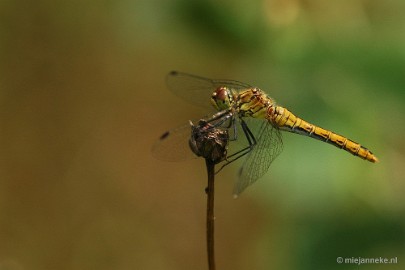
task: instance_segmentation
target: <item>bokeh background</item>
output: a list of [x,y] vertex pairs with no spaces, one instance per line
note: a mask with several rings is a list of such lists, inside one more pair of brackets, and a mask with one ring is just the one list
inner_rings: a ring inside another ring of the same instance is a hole
[[[0,269],[14,270],[33,269],[207,269],[205,234],[206,179],[204,161],[199,159],[176,163],[164,162],[152,158],[150,147],[163,132],[204,115],[204,111],[181,100],[167,89],[163,78],[173,69],[213,78],[234,79],[259,86],[282,105],[309,121],[349,137],[365,145],[379,157],[381,163],[371,164],[329,145],[301,136],[284,133],[284,151],[273,164],[270,171],[236,200],[231,196],[238,165],[229,166],[216,178],[216,260],[218,269],[398,269],[405,268],[405,116],[405,2],[401,0],[362,0],[324,1],[320,0],[152,1],[5,1],[0,5]],[[398,264],[371,264],[364,266],[336,263],[338,257],[398,257]]]

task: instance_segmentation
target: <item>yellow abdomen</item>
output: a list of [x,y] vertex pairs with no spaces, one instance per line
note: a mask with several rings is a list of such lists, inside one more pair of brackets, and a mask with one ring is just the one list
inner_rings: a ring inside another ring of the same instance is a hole
[[378,158],[370,151],[366,148],[355,142],[343,136],[337,134],[330,131],[309,123],[302,119],[296,116],[288,110],[282,107],[278,106],[270,106],[267,111],[268,120],[281,129],[287,131],[299,134],[304,135],[326,142],[353,154],[354,155],[371,162],[378,162]]

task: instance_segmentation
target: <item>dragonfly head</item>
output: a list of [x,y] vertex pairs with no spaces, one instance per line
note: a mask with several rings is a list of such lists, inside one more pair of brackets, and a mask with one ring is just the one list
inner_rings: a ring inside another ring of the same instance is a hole
[[213,93],[211,98],[211,102],[214,107],[219,111],[225,110],[230,108],[232,104],[233,98],[232,91],[228,88],[224,86],[221,86],[216,89]]

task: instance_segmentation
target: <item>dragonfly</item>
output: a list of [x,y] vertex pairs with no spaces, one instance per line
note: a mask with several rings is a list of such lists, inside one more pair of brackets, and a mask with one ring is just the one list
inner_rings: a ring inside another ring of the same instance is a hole
[[[235,80],[216,80],[176,71],[172,71],[167,76],[167,85],[174,94],[192,104],[206,108],[212,108],[217,112],[203,119],[208,126],[216,129],[221,128],[229,131],[229,142],[237,142],[235,152],[227,156],[220,170],[226,166],[242,157],[246,156],[236,179],[233,192],[235,197],[239,196],[242,192],[265,174],[276,157],[282,152],[283,146],[281,131],[289,132],[310,137],[328,143],[346,151],[358,157],[373,163],[378,162],[378,158],[367,148],[356,142],[346,137],[308,122],[297,116],[287,109],[279,105],[261,89]],[[178,128],[165,132],[153,146],[152,152],[155,157],[162,160],[175,161],[183,160],[194,155],[189,147],[190,131],[190,125],[185,125]]]

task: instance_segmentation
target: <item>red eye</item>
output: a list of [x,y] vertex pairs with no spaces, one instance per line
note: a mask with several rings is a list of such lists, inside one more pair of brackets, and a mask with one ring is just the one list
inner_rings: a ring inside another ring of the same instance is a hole
[[225,100],[227,99],[228,95],[228,90],[224,87],[220,87],[216,89],[213,95],[213,98],[214,96],[216,100],[226,101]]

